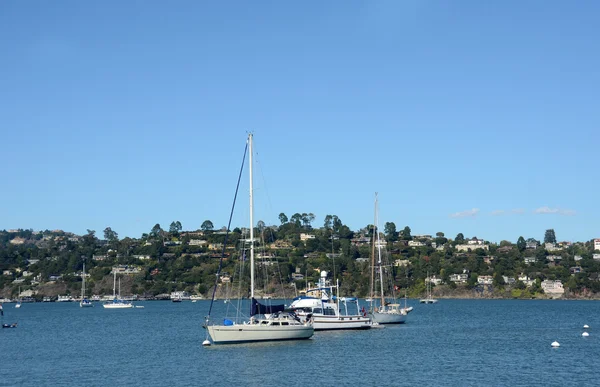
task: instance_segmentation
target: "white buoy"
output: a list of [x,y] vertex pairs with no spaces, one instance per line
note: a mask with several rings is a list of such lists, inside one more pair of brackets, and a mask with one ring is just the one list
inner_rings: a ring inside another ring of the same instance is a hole
[[584,337],[588,337],[589,335],[589,333],[587,332],[583,332],[582,335]]
[[584,329],[588,329],[589,327],[587,324],[583,326]]
[[556,341],[555,341],[551,343],[551,346],[555,348],[560,347],[560,344]]
[[210,346],[211,344],[211,342],[207,339],[204,341],[203,341],[202,345],[205,346]]

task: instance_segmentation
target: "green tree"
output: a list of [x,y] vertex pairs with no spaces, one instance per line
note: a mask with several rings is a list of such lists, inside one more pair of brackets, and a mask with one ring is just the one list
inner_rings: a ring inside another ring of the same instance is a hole
[[110,243],[108,244],[114,245],[117,241],[118,243],[118,234],[109,227],[106,227],[104,230],[104,239],[108,241]]
[[460,244],[464,243],[465,239],[463,233],[458,233],[454,241],[458,244]]
[[398,234],[396,230],[396,226],[395,223],[391,222],[386,222],[384,226],[384,230],[387,240],[392,242],[397,240],[398,238]]
[[157,237],[161,235],[162,233],[162,229],[160,225],[160,224],[156,223],[151,230],[150,235],[150,236],[155,237]]
[[556,238],[554,229],[549,229],[547,230],[546,230],[544,238],[544,243],[556,243]]
[[182,230],[182,226],[180,222],[178,221],[173,221],[170,225],[169,232],[173,235],[177,236],[180,232]]
[[522,252],[523,251],[526,249],[526,242],[523,236],[521,236],[518,238],[517,245],[518,250]]
[[408,241],[412,240],[411,231],[410,227],[409,226],[405,226],[405,227],[401,232],[401,239],[407,241]]
[[298,213],[296,213],[291,216],[290,221],[296,225],[297,227],[301,227],[302,223],[302,215]]
[[285,214],[285,212],[284,214],[283,212],[279,214],[279,218],[281,225],[282,225],[288,222],[288,218]]
[[325,216],[324,223],[324,228],[327,230],[331,229],[332,227],[333,216],[328,214],[328,215]]
[[443,232],[437,232],[436,235],[435,242],[438,247],[443,245],[447,243],[448,240]]
[[214,227],[213,223],[209,220],[205,220],[201,225],[201,229],[206,232],[207,231],[211,231],[215,228]]

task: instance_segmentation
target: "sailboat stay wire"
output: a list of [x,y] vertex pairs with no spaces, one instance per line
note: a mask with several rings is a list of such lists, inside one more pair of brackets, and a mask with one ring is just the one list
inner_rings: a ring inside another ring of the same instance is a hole
[[223,245],[222,252],[219,262],[219,266],[216,274],[215,283],[212,294],[211,301],[208,314],[206,317],[207,321],[211,314],[214,302],[216,290],[218,285],[219,278],[225,253],[233,215],[236,201],[239,189],[244,166],[247,152],[248,150],[248,141],[246,141],[246,144],[239,174],[235,192],[231,209],[225,237]]

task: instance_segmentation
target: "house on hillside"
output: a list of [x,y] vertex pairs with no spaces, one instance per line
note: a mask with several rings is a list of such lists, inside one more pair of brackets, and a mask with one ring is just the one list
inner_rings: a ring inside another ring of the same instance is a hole
[[563,295],[564,293],[564,288],[562,282],[559,280],[551,281],[553,280],[546,280],[542,281],[541,286],[545,293],[550,296],[559,297]]
[[300,240],[304,242],[310,239],[314,239],[317,237],[314,235],[305,233],[301,233],[300,236]]
[[532,264],[536,262],[536,257],[534,256],[530,257],[524,257],[524,262],[527,264]]
[[489,246],[488,245],[478,244],[463,244],[459,245],[456,245],[455,247],[457,251],[475,251],[475,250],[480,248],[487,251],[489,250]]
[[452,282],[459,283],[466,283],[468,280],[468,274],[464,273],[460,274],[452,274],[449,276],[449,280]]

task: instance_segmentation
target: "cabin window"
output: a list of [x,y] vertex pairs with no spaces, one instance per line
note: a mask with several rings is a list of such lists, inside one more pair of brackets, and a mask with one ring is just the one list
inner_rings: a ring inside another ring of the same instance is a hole
[[281,325],[284,326],[285,324],[285,326],[289,325],[289,322],[281,322]]
[[320,308],[313,308],[313,313],[322,314],[323,312],[324,311]]
[[329,307],[324,310],[324,315],[328,315],[332,316],[335,315],[335,311],[331,308],[330,309]]

